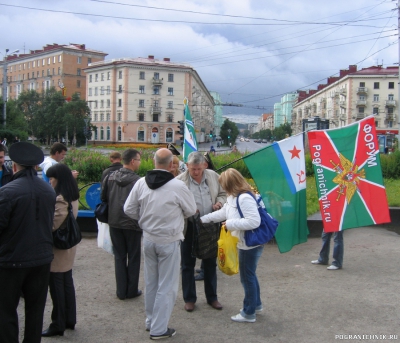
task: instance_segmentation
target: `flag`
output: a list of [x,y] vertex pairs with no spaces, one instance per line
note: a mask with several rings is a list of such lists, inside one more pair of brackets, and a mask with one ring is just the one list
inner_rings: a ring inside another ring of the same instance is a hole
[[306,182],[304,149],[302,136],[298,135],[275,143],[269,146],[244,157],[243,159],[248,168],[259,191],[265,205],[269,213],[279,221],[279,225],[276,232],[275,237],[280,253],[289,252],[293,246],[307,241],[308,229],[307,224],[306,201]]
[[342,128],[309,132],[308,134],[311,156],[313,163],[321,213],[325,232],[333,232],[363,226],[381,223],[390,222],[389,210],[381,169],[379,151],[374,120],[372,116]]
[[184,118],[185,122],[184,129],[184,135],[183,156],[184,162],[188,162],[187,161],[188,156],[191,152],[199,150],[197,148],[196,134],[190,112],[187,99],[185,99],[184,104],[185,104],[184,111]]

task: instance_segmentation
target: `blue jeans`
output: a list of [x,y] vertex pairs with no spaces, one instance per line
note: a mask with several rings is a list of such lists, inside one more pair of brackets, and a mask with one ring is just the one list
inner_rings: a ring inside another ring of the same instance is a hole
[[244,289],[245,296],[243,302],[243,308],[241,312],[242,316],[248,319],[252,319],[256,318],[256,313],[255,315],[256,308],[258,309],[262,308],[262,304],[260,296],[260,289],[258,279],[256,273],[257,264],[260,257],[263,251],[264,247],[263,245],[247,250],[239,249],[239,264],[240,278],[242,285]]
[[322,234],[322,248],[320,252],[319,261],[323,264],[328,264],[329,259],[330,245],[330,241],[333,234],[334,238],[334,242],[333,259],[332,265],[342,268],[344,251],[343,231],[336,232],[326,233],[324,231]]

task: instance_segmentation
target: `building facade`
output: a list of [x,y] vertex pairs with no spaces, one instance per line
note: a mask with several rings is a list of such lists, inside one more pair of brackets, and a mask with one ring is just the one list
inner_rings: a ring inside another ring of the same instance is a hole
[[387,132],[394,134],[398,134],[398,126],[396,118],[396,113],[398,110],[398,67],[390,67],[374,66],[357,71],[357,66],[350,66],[348,70],[340,70],[340,77],[330,77],[327,84],[319,85],[317,90],[313,90],[306,92],[299,92],[298,101],[293,108],[292,115],[292,125],[293,133],[297,133],[302,131],[302,120],[308,118],[316,116],[329,120],[330,128],[342,127],[370,115],[375,115],[375,122],[378,134],[383,134]]
[[[86,48],[85,44],[72,44],[66,45],[52,44],[48,44],[40,50],[32,50],[26,54],[15,54],[7,57],[7,98],[17,98],[21,92],[28,90],[35,90],[39,92],[43,91],[51,87],[55,87],[63,91],[63,95],[67,98],[71,97],[73,93],[78,93],[83,100],[86,96],[86,78],[83,69],[91,63],[104,60],[106,53]],[[3,83],[3,69],[4,61],[0,62],[1,77],[0,82]]]
[[159,60],[151,56],[147,58],[124,58],[105,61],[90,64],[85,70],[87,81],[87,98],[88,105],[91,110],[91,123],[96,127],[91,140],[98,141],[121,142],[172,143],[179,144],[181,136],[178,132],[178,121],[183,120],[184,98],[188,99],[189,105],[197,136],[197,141],[202,142],[206,140],[210,131],[214,130],[214,100],[197,73],[191,66],[171,62],[169,58]]
[[223,108],[221,98],[219,93],[212,91],[210,93],[212,96],[214,100],[215,105],[214,108],[214,132],[213,132],[216,137],[220,136],[220,130],[222,125],[224,121],[223,116]]

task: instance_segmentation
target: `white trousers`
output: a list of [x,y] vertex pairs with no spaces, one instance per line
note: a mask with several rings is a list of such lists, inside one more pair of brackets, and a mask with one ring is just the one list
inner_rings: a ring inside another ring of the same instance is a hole
[[162,335],[168,330],[168,324],[177,296],[179,282],[180,264],[181,255],[180,252],[180,241],[176,241],[168,244],[156,244],[144,239],[143,241],[144,257],[145,296],[146,328],[150,328],[150,335]]

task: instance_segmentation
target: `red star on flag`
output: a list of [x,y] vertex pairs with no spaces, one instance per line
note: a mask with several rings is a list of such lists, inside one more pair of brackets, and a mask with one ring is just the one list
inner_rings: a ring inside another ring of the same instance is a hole
[[300,159],[299,152],[300,154],[301,150],[298,150],[294,144],[294,146],[292,150],[287,150],[292,154],[291,158],[292,160],[295,156],[296,157]]

